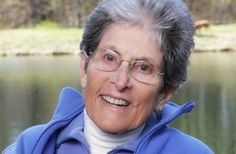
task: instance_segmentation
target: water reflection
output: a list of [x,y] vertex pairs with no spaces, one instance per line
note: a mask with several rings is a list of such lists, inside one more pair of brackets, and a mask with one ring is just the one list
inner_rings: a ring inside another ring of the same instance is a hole
[[[47,122],[50,118],[57,102],[57,98],[61,88],[65,86],[71,86],[80,89],[79,80],[79,61],[78,57],[41,57],[37,58],[1,58],[0,61],[0,123],[0,149],[11,142],[15,141],[16,137],[21,131],[30,126],[41,123]],[[234,116],[236,109],[236,94],[236,81],[235,77],[236,73],[236,53],[197,53],[192,56],[190,70],[190,80],[185,86],[180,89],[174,101],[181,103],[185,102],[191,99],[196,101],[198,105],[194,112],[184,116],[172,124],[190,134],[199,138],[211,146],[217,154],[232,154],[236,153],[236,123]]]
[[0,128],[0,150],[6,145],[14,141],[19,133],[26,128],[30,126],[48,121],[52,114],[54,109],[57,102],[57,98],[61,88],[65,86],[72,86],[78,89],[80,88],[79,81],[79,57],[59,57],[55,58],[51,57],[34,57],[32,58],[0,58],[0,112],[1,113],[0,120],[1,125]]
[[174,100],[183,101],[187,98],[194,99],[198,104],[195,112],[180,119],[174,124],[181,129],[188,132],[193,135],[201,139],[208,144],[214,149],[216,153],[223,154],[236,154],[236,132],[234,131],[236,128],[236,121],[234,118],[234,113],[236,110],[236,106],[235,102],[236,98],[236,81],[235,77],[236,73],[236,60],[235,62],[236,54],[234,53],[231,54],[227,53],[206,53],[202,54],[196,54],[192,57],[192,61],[190,69],[190,82],[183,87],[175,98]]

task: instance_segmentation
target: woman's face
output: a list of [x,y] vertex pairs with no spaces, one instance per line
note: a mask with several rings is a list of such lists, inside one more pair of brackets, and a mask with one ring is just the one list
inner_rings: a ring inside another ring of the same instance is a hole
[[[81,66],[81,83],[85,91],[86,110],[88,115],[102,131],[113,133],[123,133],[137,128],[143,124],[153,109],[155,109],[158,105],[162,105],[165,100],[167,95],[165,92],[161,93],[160,92],[163,87],[163,77],[158,77],[156,84],[145,84],[134,79],[129,72],[129,64],[124,60],[119,67],[114,71],[107,72],[97,69],[95,61],[91,60],[88,65],[87,71],[84,70],[84,62],[82,59]],[[122,59],[129,60],[137,59],[146,60],[152,63],[155,67],[160,69],[162,64],[163,55],[160,51],[157,42],[151,30],[146,26],[133,26],[126,24],[118,24],[109,26],[103,35],[103,36],[96,52],[102,52],[106,50],[111,50],[121,55]],[[116,105],[117,102],[121,103],[123,105]],[[83,55],[81,58],[84,59]]]

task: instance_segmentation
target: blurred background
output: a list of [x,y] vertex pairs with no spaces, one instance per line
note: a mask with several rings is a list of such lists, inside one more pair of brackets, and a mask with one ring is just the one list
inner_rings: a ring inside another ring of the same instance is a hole
[[[70,86],[80,90],[79,67],[79,45],[83,31],[83,27],[88,15],[99,1],[97,0],[0,0],[0,152],[5,147],[15,141],[20,132],[33,125],[44,123],[50,120],[57,102],[61,87]],[[218,154],[236,154],[236,121],[234,117],[236,109],[236,43],[236,0],[184,0],[191,10],[196,30],[195,41],[196,45],[191,58],[191,62],[189,68],[189,80],[184,86],[180,88],[176,96],[172,99],[180,105],[190,100],[194,100],[198,104],[193,112],[183,116],[171,125],[180,129],[185,132],[194,136],[206,143]]]
[[[0,11],[0,27],[10,28],[14,28],[24,26],[28,24],[34,25],[43,21],[47,20],[54,21],[62,27],[82,27],[86,19],[88,14],[100,0],[1,0]],[[207,19],[215,23],[221,24],[224,23],[231,23],[235,21],[236,17],[236,0],[200,0],[196,1],[190,0],[184,0],[187,4],[192,12],[194,20],[198,20]]]

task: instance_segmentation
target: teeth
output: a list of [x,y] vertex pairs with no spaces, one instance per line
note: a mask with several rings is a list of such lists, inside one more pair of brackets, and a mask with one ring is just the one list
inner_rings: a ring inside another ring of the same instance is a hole
[[119,105],[126,106],[129,104],[128,102],[123,100],[117,99],[107,96],[102,96],[102,98],[106,101],[111,104]]

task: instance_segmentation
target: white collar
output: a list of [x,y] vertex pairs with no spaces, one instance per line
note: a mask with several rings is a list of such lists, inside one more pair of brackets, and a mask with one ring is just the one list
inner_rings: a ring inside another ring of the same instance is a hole
[[124,144],[134,140],[140,136],[144,128],[145,124],[144,124],[140,127],[130,132],[123,134],[118,134],[120,135],[108,133],[104,132],[96,126],[94,122],[92,121],[88,115],[87,114],[85,109],[84,111],[84,131],[85,137],[89,145],[91,154],[103,154],[108,152],[118,146],[122,144]]

